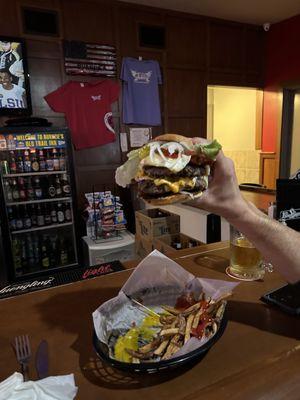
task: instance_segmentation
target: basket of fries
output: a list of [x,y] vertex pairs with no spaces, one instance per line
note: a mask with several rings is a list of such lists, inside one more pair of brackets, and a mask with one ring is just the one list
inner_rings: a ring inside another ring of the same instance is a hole
[[216,280],[196,278],[172,260],[155,250],[144,259],[138,266],[115,298],[109,300],[101,305],[93,314],[94,329],[93,344],[98,355],[102,360],[119,369],[137,372],[155,372],[164,369],[174,368],[201,359],[223,334],[227,325],[226,310],[227,300],[237,283]]

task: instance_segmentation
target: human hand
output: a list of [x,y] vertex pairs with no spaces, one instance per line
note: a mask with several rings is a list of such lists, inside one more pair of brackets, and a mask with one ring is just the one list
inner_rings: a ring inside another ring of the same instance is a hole
[[248,208],[248,204],[243,198],[240,192],[236,175],[233,161],[225,156],[223,152],[220,151],[212,168],[212,175],[207,190],[203,192],[202,196],[193,203],[195,203],[205,210],[222,216],[229,220],[233,220],[240,217]]

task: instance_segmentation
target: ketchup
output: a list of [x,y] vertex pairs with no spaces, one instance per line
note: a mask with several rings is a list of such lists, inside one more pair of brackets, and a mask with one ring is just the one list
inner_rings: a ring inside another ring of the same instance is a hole
[[175,159],[178,158],[178,152],[173,152],[175,153],[170,154],[167,149],[162,148],[161,150],[164,155],[169,158]]

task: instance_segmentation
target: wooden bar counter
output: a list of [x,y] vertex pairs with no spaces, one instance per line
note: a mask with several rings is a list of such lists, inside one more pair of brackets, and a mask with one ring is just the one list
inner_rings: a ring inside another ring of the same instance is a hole
[[[283,313],[262,303],[259,299],[261,295],[284,284],[283,279],[275,272],[266,274],[264,281],[250,282],[241,282],[228,305],[229,321],[224,335],[200,362],[181,369],[149,375],[131,375],[114,370],[100,361],[92,348],[92,312],[103,302],[116,295],[132,272],[130,268],[137,263],[126,264],[127,270],[93,279],[11,298],[0,301],[1,328],[0,333],[1,356],[0,361],[0,379],[3,380],[19,368],[11,347],[11,342],[16,335],[29,333],[34,352],[42,339],[47,339],[49,346],[50,375],[74,373],[76,383],[79,388],[77,399],[84,400],[194,400],[198,399],[213,400],[221,399],[266,400],[300,400],[300,320]],[[228,243],[222,242],[194,249],[179,251],[174,259],[190,272],[200,277],[231,280],[225,273],[229,255]],[[33,356],[30,367],[31,378],[36,379]]]

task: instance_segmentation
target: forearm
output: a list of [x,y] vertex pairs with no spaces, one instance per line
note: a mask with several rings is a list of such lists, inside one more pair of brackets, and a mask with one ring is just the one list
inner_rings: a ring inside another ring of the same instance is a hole
[[234,216],[227,218],[229,222],[244,234],[262,254],[264,259],[272,264],[277,271],[285,277],[288,282],[293,283],[300,280],[300,233],[284,226],[278,222],[269,218],[249,204],[245,202],[243,206],[243,212],[238,218]]

